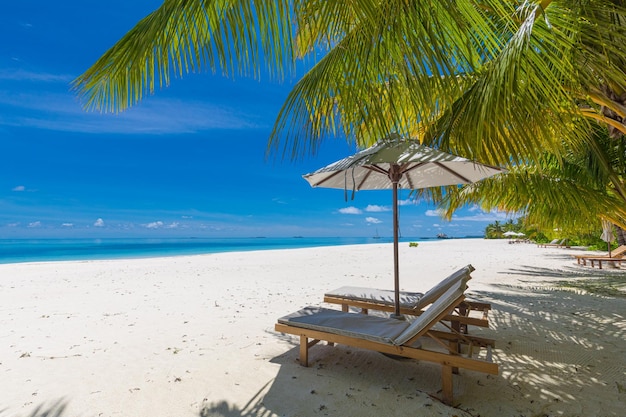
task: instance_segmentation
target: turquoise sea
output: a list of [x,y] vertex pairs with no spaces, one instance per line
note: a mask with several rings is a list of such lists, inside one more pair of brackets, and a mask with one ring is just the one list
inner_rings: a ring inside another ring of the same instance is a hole
[[[243,251],[298,248],[392,242],[391,238],[328,237],[320,238],[300,237],[278,238],[259,238],[184,238],[144,239],[129,238],[123,239],[113,238],[91,239],[0,239],[0,263],[10,263],[48,261],[138,258]],[[402,241],[422,241],[430,238],[403,238]]]
[[[149,238],[55,239],[0,239],[0,264],[26,262],[107,259],[134,258],[203,254],[227,252],[331,246],[382,243],[391,243],[393,238],[353,237],[328,237],[316,238],[304,237],[272,238],[256,237],[254,238],[167,238],[159,239]],[[433,240],[437,238],[420,237],[422,238],[402,238],[401,242]]]

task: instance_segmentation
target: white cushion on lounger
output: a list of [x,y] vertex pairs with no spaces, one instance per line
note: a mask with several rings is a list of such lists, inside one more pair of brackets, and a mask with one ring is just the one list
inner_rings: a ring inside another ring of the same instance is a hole
[[404,321],[360,314],[350,313],[318,307],[307,307],[296,312],[278,319],[278,323],[341,335],[359,338],[382,343],[392,344],[394,339],[404,331],[409,326],[408,322]]
[[[456,271],[429,290],[424,294],[416,292],[400,292],[400,306],[404,308],[410,308],[419,310],[434,302],[442,294],[455,283],[466,277],[475,270],[472,265],[468,265]],[[355,301],[372,302],[377,302],[391,306],[395,305],[393,290],[383,290],[364,287],[357,287],[345,286],[326,293],[325,296],[339,298],[343,298]]]
[[466,277],[452,286],[442,295],[433,302],[431,306],[405,329],[403,333],[398,336],[394,339],[393,343],[397,345],[402,345],[421,332],[427,327],[432,324],[432,321],[442,314],[453,305],[457,299],[463,295],[466,288],[469,275],[466,275]]
[[[348,298],[354,300],[369,302],[375,301],[383,304],[394,305],[394,291],[361,287],[344,286],[344,287],[339,288],[325,294],[325,296],[344,298]],[[420,299],[425,294],[416,292],[402,292],[400,295],[400,306],[405,307],[412,308]]]
[[465,279],[465,283],[472,276],[468,275],[476,269],[470,264],[469,264],[455,272],[445,279],[440,282],[434,287],[427,291],[416,304],[414,308],[420,309],[433,302],[452,285],[462,279]]

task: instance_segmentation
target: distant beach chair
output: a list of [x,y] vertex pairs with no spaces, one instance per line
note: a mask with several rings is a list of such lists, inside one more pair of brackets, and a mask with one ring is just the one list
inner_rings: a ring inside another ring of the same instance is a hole
[[581,265],[586,266],[588,261],[591,265],[593,269],[597,263],[599,269],[602,269],[602,263],[604,262],[611,263],[615,266],[621,266],[621,262],[626,260],[622,258],[626,255],[626,245],[622,245],[617,248],[611,252],[611,256],[605,255],[571,255],[576,259],[578,264]]
[[[416,359],[440,364],[442,368],[442,383],[443,401],[448,404],[453,404],[453,373],[457,373],[459,368],[498,375],[498,365],[492,361],[491,348],[495,346],[495,341],[491,339],[474,337],[463,334],[447,326],[442,330],[437,330],[433,327],[451,313],[464,299],[464,293],[469,275],[465,275],[433,302],[428,309],[411,323],[407,321],[346,312],[318,307],[308,307],[279,319],[275,326],[277,332],[300,336],[299,360],[301,365],[309,366],[309,348],[321,341],[327,341],[331,346],[336,343],[402,357]],[[461,354],[461,345],[467,346],[467,354]],[[481,356],[481,348],[486,348],[486,353]],[[426,338],[417,342],[420,337]]]
[[[324,293],[324,302],[342,305],[342,311],[347,312],[350,307],[359,308],[363,314],[367,314],[369,310],[394,312],[395,300],[394,291],[369,288],[365,287],[352,287],[346,286]],[[472,265],[467,265],[447,277],[425,293],[400,291],[400,313],[405,315],[418,316],[423,313],[423,310],[435,301],[453,285],[464,279],[469,280],[471,272],[475,270]],[[491,308],[490,304],[464,300],[453,309],[452,313],[443,319],[451,322],[455,329],[467,334],[467,326],[472,325],[483,327],[488,327],[488,314]],[[471,315],[474,311],[479,313]]]
[[542,247],[544,248],[551,247],[568,248],[572,247],[568,244],[568,239],[563,239],[559,241],[558,239],[555,239],[549,243],[538,244],[538,247]]

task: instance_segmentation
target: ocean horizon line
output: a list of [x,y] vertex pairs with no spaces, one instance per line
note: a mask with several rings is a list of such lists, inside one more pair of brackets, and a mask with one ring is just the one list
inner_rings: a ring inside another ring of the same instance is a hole
[[[145,237],[137,238],[129,237],[73,238],[64,237],[60,238],[0,238],[0,264],[34,262],[151,258],[156,257],[194,255],[229,252],[237,252],[263,250],[292,249],[325,246],[335,246],[386,243],[392,243],[394,238],[385,236],[365,237],[307,237],[303,236],[277,237],[256,236],[254,237]],[[401,237],[400,242],[437,240],[437,237]],[[484,238],[484,236],[465,236],[463,237],[447,237],[453,239]]]

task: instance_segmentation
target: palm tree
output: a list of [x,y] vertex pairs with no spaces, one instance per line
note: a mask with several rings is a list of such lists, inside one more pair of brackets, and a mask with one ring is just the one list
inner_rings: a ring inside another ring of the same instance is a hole
[[[110,111],[124,110],[158,87],[167,86],[173,77],[207,69],[230,76],[259,76],[264,71],[279,79],[294,73],[298,60],[312,60],[316,62],[293,88],[276,120],[269,145],[293,157],[315,150],[323,138],[338,135],[364,146],[393,132],[420,137],[425,143],[488,163],[514,166],[509,185],[518,187],[534,174],[555,173],[555,163],[561,164],[563,153],[594,149],[598,124],[610,128],[611,138],[626,133],[626,79],[623,46],[626,42],[626,7],[622,1],[600,0],[544,0],[538,1],[468,0],[464,1],[396,0],[289,0],[260,1],[244,0],[165,0],[162,6],[142,20],[73,83],[88,108]],[[611,194],[602,199],[602,207],[618,213],[625,196],[619,172],[610,172]],[[592,187],[588,190],[607,195],[606,188]],[[569,211],[569,203],[555,207]],[[546,195],[558,199],[558,191]]]
[[165,0],[162,6],[141,21],[73,84],[90,108],[113,111],[123,110],[153,91],[157,84],[168,85],[172,77],[208,68],[232,76],[236,74],[259,75],[264,66],[276,77],[283,77],[299,58],[323,55],[291,92],[276,122],[272,143],[292,144],[294,155],[305,149],[314,149],[321,138],[338,134],[364,145],[393,131],[403,134],[427,132],[426,140],[439,142],[443,147],[496,164],[537,155],[537,149],[553,148],[556,136],[584,140],[586,131],[572,128],[572,121],[582,116],[606,120],[604,113],[615,112],[611,125],[626,133],[626,129],[617,119],[626,115],[619,103],[625,86],[621,48],[626,38],[622,25],[626,12],[622,2],[608,0],[519,2],[495,0],[440,1],[304,0],[257,2],[249,0]]
[[564,151],[557,155],[546,152],[538,161],[531,161],[512,167],[507,175],[492,178],[467,186],[462,189],[449,189],[446,195],[441,200],[441,206],[448,217],[459,207],[468,204],[478,204],[487,210],[496,207],[504,211],[518,213],[524,216],[524,221],[544,230],[560,229],[573,234],[598,229],[601,217],[624,228],[626,224],[626,197],[612,185],[621,183],[622,173],[626,172],[626,155],[622,141],[617,145],[611,137],[607,128],[598,126],[594,138],[594,146],[586,149],[573,148],[564,143]]
[[504,230],[502,226],[499,221],[496,220],[493,224],[488,225],[486,229],[486,237],[489,238],[502,238],[503,236]]

